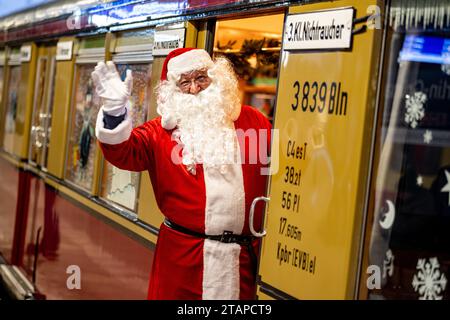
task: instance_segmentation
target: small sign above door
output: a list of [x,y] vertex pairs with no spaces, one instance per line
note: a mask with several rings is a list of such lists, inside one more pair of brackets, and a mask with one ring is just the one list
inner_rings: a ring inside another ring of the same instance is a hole
[[71,60],[72,58],[73,41],[59,41],[57,45],[57,51],[56,60],[58,61]]
[[22,45],[20,51],[20,61],[23,62],[29,62],[31,59],[32,46],[30,45]]
[[326,49],[347,49],[351,47],[352,33],[354,12],[354,8],[348,7],[334,10],[330,10],[305,13],[288,15],[285,24],[283,42],[283,50],[303,50]]
[[185,28],[179,29],[173,29],[158,31],[155,32],[153,51],[153,56],[165,56],[171,51],[178,48],[182,48],[184,46]]

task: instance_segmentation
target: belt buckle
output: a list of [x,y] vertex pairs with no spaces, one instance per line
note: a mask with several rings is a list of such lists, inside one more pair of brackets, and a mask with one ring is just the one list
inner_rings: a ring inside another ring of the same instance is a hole
[[221,237],[219,241],[225,243],[232,243],[234,238],[233,235],[233,233],[234,232],[225,230],[222,234]]

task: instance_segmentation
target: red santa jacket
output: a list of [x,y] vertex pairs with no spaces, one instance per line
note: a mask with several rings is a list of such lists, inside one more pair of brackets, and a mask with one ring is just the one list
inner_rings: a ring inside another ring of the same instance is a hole
[[[203,166],[198,164],[195,175],[188,172],[184,165],[174,163],[171,158],[173,149],[178,143],[172,139],[172,131],[164,129],[161,125],[161,117],[156,118],[132,130],[131,120],[127,118],[115,128],[110,130],[104,128],[102,109],[98,114],[96,134],[105,158],[114,165],[122,169],[133,171],[141,171],[148,170],[158,206],[166,217],[177,224],[196,232],[210,234],[220,234],[226,230],[238,234],[249,235],[249,209],[254,198],[265,195],[266,181],[267,176],[262,173],[262,169],[268,166],[265,158],[260,156],[260,145],[270,146],[270,122],[257,110],[248,106],[243,106],[239,117],[234,123],[235,129],[244,134],[245,139],[238,139],[241,152],[242,164],[235,164],[225,176],[215,169],[203,170]],[[176,231],[162,224],[153,263],[149,293],[150,298],[165,299],[252,299],[254,292],[254,278],[248,250],[235,243],[225,243],[193,237]],[[255,213],[254,225],[257,230],[261,223],[262,209]]]

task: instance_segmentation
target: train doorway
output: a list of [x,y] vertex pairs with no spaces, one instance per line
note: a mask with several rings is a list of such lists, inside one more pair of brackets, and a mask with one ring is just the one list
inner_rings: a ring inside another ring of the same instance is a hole
[[272,121],[275,102],[277,81],[284,17],[283,13],[260,16],[235,19],[225,19],[217,21],[215,31],[213,57],[224,56],[230,60],[238,76],[242,103],[257,108],[263,113]]

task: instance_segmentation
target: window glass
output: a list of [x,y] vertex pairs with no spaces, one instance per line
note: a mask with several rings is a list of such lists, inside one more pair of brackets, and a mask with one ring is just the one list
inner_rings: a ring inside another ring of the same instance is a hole
[[152,44],[154,40],[154,29],[142,29],[144,30],[129,31],[120,33],[120,35],[117,39],[117,43],[116,45],[117,47],[122,46],[131,46]]
[[81,39],[79,46],[79,49],[99,49],[105,46],[105,37],[101,36],[99,37],[92,37]]
[[436,31],[428,32],[422,31],[406,32],[402,28],[390,34],[386,68],[387,73],[384,96],[384,106],[378,143],[379,153],[374,194],[375,199],[374,214],[369,250],[369,266],[378,270],[379,279],[372,278],[372,287],[369,291],[369,299],[446,299],[450,298],[447,282],[450,276],[450,110],[450,34]]
[[17,66],[10,66],[10,76],[8,86],[7,100],[6,104],[5,125],[4,131],[5,130],[3,146],[6,152],[12,153],[14,144],[14,136],[16,128],[17,106],[18,92],[20,83],[21,73],[21,65]]
[[94,89],[91,74],[94,70],[96,64],[76,64],[74,94],[70,122],[70,128],[68,138],[68,147],[66,165],[66,179],[89,192],[91,191],[93,181],[95,153],[97,147],[95,135],[95,125],[96,117],[100,107],[101,102]]
[[[133,211],[136,211],[136,201],[138,194],[140,177],[140,173],[122,170],[117,168],[105,161],[103,173],[101,194],[103,198],[110,200]],[[127,69],[131,69],[133,73],[133,88],[131,97],[132,109],[132,114],[133,127],[139,126],[145,122],[147,117],[147,103],[149,96],[149,87],[151,72],[151,64],[118,64],[117,68],[123,80],[125,78]]]

